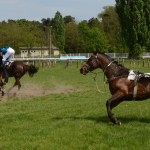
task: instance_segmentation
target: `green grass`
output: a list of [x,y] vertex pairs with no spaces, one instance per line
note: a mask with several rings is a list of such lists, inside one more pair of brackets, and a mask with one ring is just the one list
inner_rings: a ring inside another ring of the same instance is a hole
[[[75,89],[73,92],[60,94],[51,94],[46,96],[36,97],[13,97],[6,101],[0,101],[0,149],[3,150],[129,150],[127,149],[136,150],[150,150],[150,110],[149,108],[150,104],[149,100],[138,102],[133,101],[131,102],[123,102],[113,110],[114,113],[123,124],[120,126],[114,125],[108,121],[105,104],[110,95],[107,84],[104,87],[103,80],[103,74],[101,70],[97,70],[98,73],[97,80],[100,90],[105,91],[104,95],[98,92],[93,79],[91,75],[84,76],[79,73],[79,68],[77,68],[75,64],[66,69],[65,70],[63,64],[57,64],[50,68],[40,69],[38,73],[32,78],[29,78],[27,74],[21,79],[22,85],[29,83],[39,86],[51,89],[60,85],[70,86],[80,91],[78,93]],[[139,68],[143,71],[148,72],[149,68]],[[10,79],[10,85],[15,80]]]

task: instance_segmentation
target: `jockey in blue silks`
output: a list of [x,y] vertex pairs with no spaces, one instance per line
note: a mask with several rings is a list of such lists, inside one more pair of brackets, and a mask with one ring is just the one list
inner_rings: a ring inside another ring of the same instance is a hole
[[11,64],[13,57],[14,59],[15,50],[12,48],[8,46],[4,46],[6,47],[0,48],[0,52],[1,52],[3,57],[2,60],[4,67],[4,74],[5,78],[4,83],[5,85],[8,81],[8,76],[9,78],[8,74],[7,69],[6,69],[9,64]]

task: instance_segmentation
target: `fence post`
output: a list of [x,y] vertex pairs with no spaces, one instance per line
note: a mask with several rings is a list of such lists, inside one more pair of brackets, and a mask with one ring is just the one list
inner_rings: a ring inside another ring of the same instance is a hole
[[144,67],[144,58],[143,61],[142,65],[143,64],[142,66]]
[[148,58],[148,67],[150,67],[150,60]]
[[130,59],[130,67],[132,67],[132,59]]
[[65,68],[67,68],[69,66],[69,62],[68,58],[65,62],[64,60],[65,64]]

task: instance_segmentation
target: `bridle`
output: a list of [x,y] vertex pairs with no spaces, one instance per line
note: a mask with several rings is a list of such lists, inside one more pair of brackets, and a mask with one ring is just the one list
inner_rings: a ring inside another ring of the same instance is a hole
[[91,66],[87,64],[85,64],[86,68],[86,71],[89,72],[89,71],[92,72],[90,70]]
[[[111,61],[104,70],[104,75],[107,70],[110,65],[111,67],[111,64],[115,61]],[[91,67],[91,66],[87,64],[85,64],[87,68],[88,73],[89,72]],[[96,59],[98,61],[99,63],[99,61],[97,57],[97,55],[93,55]],[[94,67],[94,64],[95,63],[91,62],[93,65]]]
[[[87,63],[85,64],[86,70],[87,72],[91,72],[91,68],[93,68],[88,64]],[[95,63],[93,62],[91,62],[93,67],[94,65],[95,67]],[[96,59],[97,61],[97,56],[93,55]]]
[[[111,61],[106,67],[104,70],[104,83],[105,81],[105,74],[107,70],[109,67],[110,66],[111,66],[114,61]],[[90,65],[86,63],[85,65],[86,67],[87,72],[89,72],[89,70],[91,73],[90,67],[91,69],[91,66]],[[97,55],[93,55],[96,59],[96,61],[100,62],[97,57],[99,57]],[[94,62],[90,62],[92,63],[92,66],[94,66]],[[95,78],[94,79],[95,81]]]
[[[96,81],[97,73],[92,72],[92,69],[91,69],[93,66],[93,69],[96,63],[97,61],[97,63],[100,62],[97,55],[93,55],[93,56],[95,59],[94,63],[92,60],[91,62],[92,66],[87,63],[85,65],[86,71],[89,72],[90,72],[94,75],[93,78],[96,85],[96,87],[99,93],[106,93],[100,90]],[[104,70],[104,75],[107,70],[110,65],[111,67],[111,64],[115,61],[111,61]],[[104,83],[105,81],[105,74],[104,76]]]

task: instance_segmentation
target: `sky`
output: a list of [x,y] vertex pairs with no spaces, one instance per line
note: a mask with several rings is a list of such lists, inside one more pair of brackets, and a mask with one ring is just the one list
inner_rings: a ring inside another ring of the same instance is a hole
[[102,12],[104,10],[103,7],[106,6],[114,6],[115,4],[115,0],[0,0],[0,21],[6,21],[9,19],[16,20],[20,19],[24,19],[32,21],[40,21],[44,18],[54,18],[56,12],[59,11],[62,15],[64,17],[69,15],[76,18],[77,21],[88,20],[94,17],[95,18],[96,18],[98,14]]

